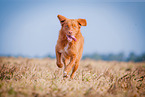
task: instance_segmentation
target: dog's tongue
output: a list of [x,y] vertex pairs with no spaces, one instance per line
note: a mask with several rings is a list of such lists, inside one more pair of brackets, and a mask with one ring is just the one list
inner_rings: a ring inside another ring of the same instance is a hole
[[77,40],[74,36],[69,35],[71,36],[66,35],[69,42],[70,41],[71,42],[73,38],[74,41],[78,41]]
[[75,41],[77,41],[77,39],[73,36],[70,37]]

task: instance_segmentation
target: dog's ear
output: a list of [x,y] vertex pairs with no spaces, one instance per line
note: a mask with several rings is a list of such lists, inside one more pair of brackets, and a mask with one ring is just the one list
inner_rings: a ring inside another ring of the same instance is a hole
[[62,26],[67,18],[61,15],[59,15],[57,16],[61,24]]
[[84,26],[88,25],[87,24],[86,19],[78,19],[78,21],[79,25]]

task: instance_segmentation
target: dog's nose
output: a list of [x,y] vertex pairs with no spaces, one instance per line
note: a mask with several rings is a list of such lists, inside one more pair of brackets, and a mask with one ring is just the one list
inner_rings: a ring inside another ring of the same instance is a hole
[[72,31],[68,31],[69,34],[72,34]]

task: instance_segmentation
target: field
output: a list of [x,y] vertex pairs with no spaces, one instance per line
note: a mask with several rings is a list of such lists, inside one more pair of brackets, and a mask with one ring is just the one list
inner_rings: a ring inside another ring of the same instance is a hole
[[75,75],[74,79],[66,78],[68,79],[63,79],[62,76],[63,70],[58,68],[55,63],[57,61],[54,59],[45,58],[43,59],[32,59],[17,57],[19,58],[7,57],[0,57],[0,97],[55,97],[89,97],[139,97],[145,97],[145,62],[136,63],[132,62],[123,62],[109,61],[111,62],[103,61],[95,61],[90,59],[82,60],[78,69]]

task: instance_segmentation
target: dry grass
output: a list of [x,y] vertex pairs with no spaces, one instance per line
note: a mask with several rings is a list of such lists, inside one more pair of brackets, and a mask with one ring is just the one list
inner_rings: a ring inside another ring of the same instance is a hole
[[78,97],[82,97],[80,96],[90,97],[94,96],[101,97],[113,97],[111,96],[120,97],[140,96],[144,97],[145,95],[145,62],[139,63],[127,62],[129,63],[123,62],[117,62],[113,61],[111,62],[99,61],[89,60],[89,59],[81,61],[81,63],[74,79],[73,80],[67,79],[64,80],[62,77],[62,69],[57,68],[56,64],[54,59],[48,59],[50,58],[43,59],[39,59],[17,58],[13,58],[1,57],[0,60],[0,96],[3,97],[15,96],[19,97],[24,96],[33,96],[37,97],[41,96],[45,96],[47,97],[51,96]]

